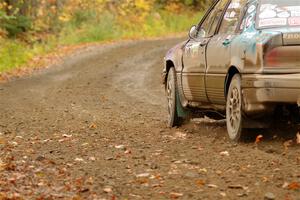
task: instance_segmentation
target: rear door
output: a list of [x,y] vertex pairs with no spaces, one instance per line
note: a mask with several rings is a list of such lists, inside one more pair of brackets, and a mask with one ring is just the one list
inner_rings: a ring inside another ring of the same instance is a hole
[[227,8],[221,23],[218,33],[211,38],[209,43],[207,47],[207,63],[205,83],[206,83],[206,90],[207,96],[210,102],[216,104],[225,104],[226,100],[224,93],[224,86],[227,72],[230,67],[231,61],[231,43],[234,38],[239,34],[240,21],[243,16],[245,7],[247,0],[232,0]]
[[184,48],[183,59],[182,82],[183,92],[187,100],[197,102],[206,102],[208,101],[205,90],[205,80],[206,58],[206,48],[208,43],[215,32],[219,21],[222,17],[222,13],[227,4],[228,0],[219,0],[206,15],[206,16],[198,26],[198,32],[195,38],[189,40]]

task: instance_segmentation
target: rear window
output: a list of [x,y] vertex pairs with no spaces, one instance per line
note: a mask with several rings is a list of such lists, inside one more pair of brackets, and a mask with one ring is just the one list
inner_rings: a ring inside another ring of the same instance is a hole
[[300,26],[300,0],[261,0],[260,3],[257,14],[257,21],[256,23],[259,28],[283,27],[292,26]]

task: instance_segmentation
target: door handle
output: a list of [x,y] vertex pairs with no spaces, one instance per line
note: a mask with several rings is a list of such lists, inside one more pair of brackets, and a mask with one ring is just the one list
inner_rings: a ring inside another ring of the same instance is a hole
[[225,39],[222,44],[224,45],[222,46],[228,46],[231,42],[231,40],[229,39]]

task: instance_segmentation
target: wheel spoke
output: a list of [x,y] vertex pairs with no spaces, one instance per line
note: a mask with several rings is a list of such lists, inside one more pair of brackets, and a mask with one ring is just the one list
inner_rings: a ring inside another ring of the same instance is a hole
[[240,108],[241,104],[240,97],[239,89],[235,87],[234,87],[229,94],[229,101],[227,105],[228,105],[228,110],[229,124],[234,133],[235,132],[236,132],[239,126],[239,125],[241,118],[241,112]]

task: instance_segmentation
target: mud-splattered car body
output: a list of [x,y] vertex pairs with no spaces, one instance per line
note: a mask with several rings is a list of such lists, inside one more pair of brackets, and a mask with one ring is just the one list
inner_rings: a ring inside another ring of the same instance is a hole
[[[174,67],[176,72],[176,84],[180,105],[185,108],[213,108],[219,110],[225,110],[228,90],[232,79],[235,74],[239,74],[241,78],[242,99],[243,115],[255,116],[267,113],[272,113],[279,104],[300,105],[300,1],[291,0],[284,4],[283,0],[240,0],[224,1],[220,0],[215,3],[206,14],[198,25],[191,29],[189,39],[169,50],[165,58],[165,66],[163,72],[163,80],[166,85],[169,68]],[[206,25],[210,25],[210,30],[202,30]],[[219,7],[221,14],[216,14]],[[215,14],[214,20],[209,19]]]

